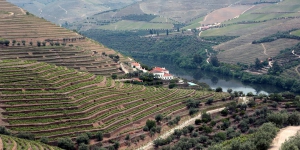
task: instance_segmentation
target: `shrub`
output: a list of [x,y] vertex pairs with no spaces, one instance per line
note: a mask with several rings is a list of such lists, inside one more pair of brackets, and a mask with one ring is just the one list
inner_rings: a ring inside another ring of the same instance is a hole
[[113,146],[116,150],[117,149],[120,147],[120,143],[117,141],[116,141]]
[[74,144],[70,138],[61,138],[59,139],[58,139],[57,143],[58,147],[63,148],[61,149],[71,150],[75,150],[75,148]]
[[202,124],[200,123],[202,122],[201,119],[196,119],[195,122],[196,125]]
[[191,116],[195,114],[200,110],[195,108],[190,108],[189,111],[189,115]]
[[217,87],[216,90],[216,92],[223,92],[221,87]]
[[223,116],[227,116],[228,114],[228,110],[226,108],[222,110],[221,113]]
[[157,126],[156,128],[156,132],[159,133],[161,132],[161,126]]
[[188,129],[190,133],[194,130],[194,126],[190,125],[186,127],[188,128],[186,129]]
[[298,133],[297,135],[290,138],[288,139],[290,140],[286,140],[281,146],[281,150],[299,150],[300,148],[300,136]]
[[47,137],[43,137],[45,136],[41,137],[40,142],[47,144],[48,144],[49,140],[49,138]]
[[79,147],[78,146],[78,150],[89,150],[89,146],[85,144],[81,143]]
[[77,144],[81,145],[80,144],[82,143],[87,144],[89,144],[89,138],[87,134],[85,133],[83,133],[79,135],[76,139]]
[[130,140],[130,135],[128,133],[125,138],[125,140]]
[[211,105],[213,102],[214,101],[213,98],[209,98],[206,103],[206,104]]
[[153,127],[156,127],[156,122],[153,120],[147,120],[146,123],[146,125],[150,131]]
[[143,131],[149,131],[149,130],[148,126],[144,126],[143,129]]
[[140,139],[143,140],[145,139],[145,135],[143,133],[141,136],[140,134]]
[[211,117],[209,113],[208,115],[205,111],[201,116],[203,122],[206,123],[210,122],[211,121]]
[[103,133],[100,131],[99,131],[95,134],[95,138],[98,140],[96,141],[102,141],[103,139]]
[[158,122],[162,121],[163,117],[163,115],[161,114],[157,114],[155,117],[156,122]]
[[17,135],[18,138],[26,139],[30,140],[34,140],[35,138],[34,134],[33,134],[29,132],[19,132]]
[[9,135],[10,135],[10,133],[5,127],[1,126],[0,127],[0,134]]

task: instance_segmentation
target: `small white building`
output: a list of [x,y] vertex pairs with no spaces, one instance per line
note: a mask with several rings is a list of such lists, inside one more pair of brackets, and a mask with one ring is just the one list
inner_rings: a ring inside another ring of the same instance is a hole
[[167,68],[156,67],[154,68],[149,72],[154,74],[153,75],[157,78],[164,80],[170,80],[174,79],[174,76],[169,73],[169,70],[165,69]]
[[146,69],[142,68],[143,67],[139,64],[141,63],[135,62],[133,63],[131,63],[131,67],[136,69],[139,70],[143,71],[144,73],[148,72]]

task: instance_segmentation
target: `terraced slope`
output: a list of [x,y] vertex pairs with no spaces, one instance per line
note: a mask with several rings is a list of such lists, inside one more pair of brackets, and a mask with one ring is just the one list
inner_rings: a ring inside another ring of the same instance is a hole
[[69,136],[73,137],[82,132],[91,131],[104,131],[106,137],[110,137],[111,135],[119,132],[124,128],[160,113],[166,116],[173,112],[186,110],[186,106],[183,102],[190,98],[199,99],[204,102],[209,98],[213,98],[216,100],[228,97],[227,93],[215,93],[207,91],[184,90],[149,87],[128,84],[116,82],[109,78],[87,73],[47,64],[33,61],[11,60],[3,60],[0,64],[0,108],[4,109],[2,121],[10,123],[6,127],[14,131],[28,131],[34,133],[37,137],[46,136],[53,140],[59,137]]
[[[117,63],[110,58],[105,56],[111,54],[118,55],[121,61],[126,60],[123,56],[110,49],[109,49],[98,43],[82,36],[72,31],[62,28],[44,20],[27,13],[23,10],[9,3],[4,0],[0,0],[0,28],[4,30],[0,30],[0,39],[10,40],[10,44],[7,46],[0,46],[1,55],[0,59],[15,58],[19,58],[42,61],[70,67],[78,70],[80,66],[82,70],[90,71],[92,73],[110,76],[112,74],[122,74]],[[37,45],[39,41],[41,45]]]
[[0,149],[3,150],[11,150],[9,149],[16,150],[61,150],[60,148],[47,145],[39,142],[22,139],[10,136],[4,135],[0,135]]

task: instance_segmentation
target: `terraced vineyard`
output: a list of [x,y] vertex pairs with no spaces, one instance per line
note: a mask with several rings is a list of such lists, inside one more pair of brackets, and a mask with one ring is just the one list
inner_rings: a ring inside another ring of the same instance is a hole
[[179,110],[183,111],[186,110],[185,101],[190,98],[199,99],[204,102],[209,98],[217,100],[228,97],[227,93],[216,93],[207,91],[185,90],[147,87],[116,82],[109,78],[92,74],[85,72],[81,72],[60,66],[51,65],[34,61],[12,60],[3,60],[0,64],[0,91],[1,107],[6,111],[2,113],[4,117],[2,120],[10,124],[6,127],[14,131],[26,131],[34,133],[37,137],[48,136],[51,140],[55,140],[59,137],[69,136],[73,137],[82,132],[91,131],[103,131],[106,137],[110,137],[112,134],[117,133],[123,128],[127,127],[142,120],[153,116],[158,113],[168,115]]
[[[107,48],[96,42],[80,35],[75,32],[62,28],[44,20],[44,19],[36,17],[9,3],[4,0],[0,0],[0,28],[5,30],[0,30],[0,39],[9,40],[10,44],[7,46],[0,46],[1,55],[1,59],[11,59],[20,58],[30,60],[34,60],[51,63],[62,66],[66,66],[75,69],[79,69],[100,75],[104,75],[109,76],[113,74],[124,74],[120,69],[119,71],[120,66],[115,62],[129,61],[121,55],[112,50]],[[114,61],[107,55],[119,55],[119,59]]]
[[0,149],[3,150],[8,150],[12,149],[19,150],[61,150],[60,148],[47,145],[39,142],[28,140],[18,138],[11,136],[4,135],[0,135]]

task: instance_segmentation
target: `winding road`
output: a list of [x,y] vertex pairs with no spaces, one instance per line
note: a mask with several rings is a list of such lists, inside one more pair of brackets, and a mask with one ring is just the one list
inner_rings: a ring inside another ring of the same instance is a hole
[[[148,150],[152,148],[153,146],[153,141],[157,139],[164,139],[168,137],[169,136],[174,133],[174,130],[179,129],[181,129],[189,125],[194,124],[195,120],[201,118],[201,114],[202,116],[201,112],[200,114],[190,119],[175,127],[163,134],[157,138],[153,140],[145,145],[137,149],[140,150]],[[206,112],[208,113],[216,113],[222,111],[225,107],[217,109],[216,109],[209,111]]]

